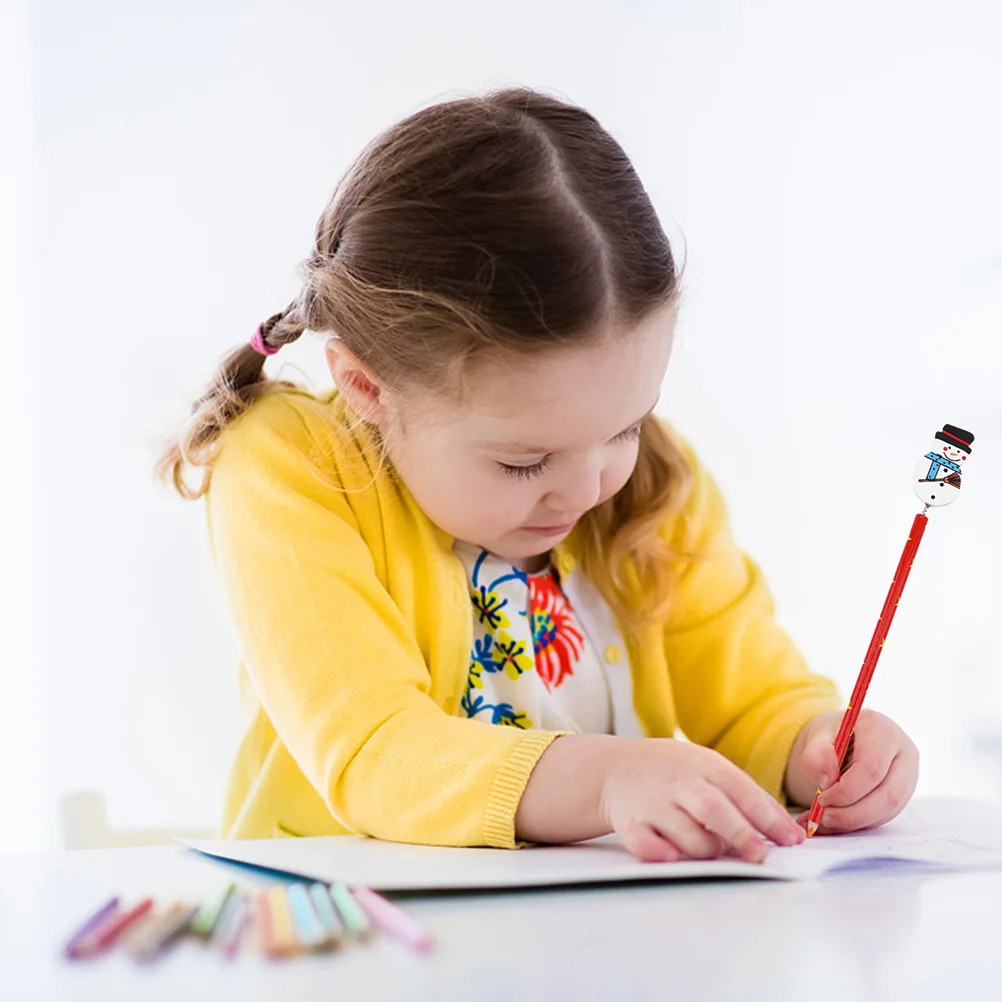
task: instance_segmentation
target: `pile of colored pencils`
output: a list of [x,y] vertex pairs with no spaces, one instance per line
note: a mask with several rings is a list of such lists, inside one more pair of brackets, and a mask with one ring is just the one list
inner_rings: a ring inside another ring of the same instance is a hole
[[177,903],[158,909],[150,897],[126,908],[116,896],[105,904],[79,927],[63,948],[66,957],[76,960],[95,958],[121,948],[139,963],[148,963],[164,955],[184,937],[198,939],[227,958],[235,957],[243,948],[255,948],[268,957],[281,958],[342,948],[354,942],[365,943],[381,932],[419,952],[429,951],[434,943],[427,930],[394,903],[368,888],[318,883],[292,883],[254,894],[244,893],[231,883],[217,899],[204,906]]

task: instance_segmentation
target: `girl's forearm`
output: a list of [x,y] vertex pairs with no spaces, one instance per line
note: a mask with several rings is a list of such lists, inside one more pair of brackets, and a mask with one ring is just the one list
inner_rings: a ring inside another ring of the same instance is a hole
[[604,783],[614,753],[628,740],[608,735],[576,734],[561,737],[552,742],[536,764],[517,809],[515,825],[517,840],[547,843],[566,843],[608,834],[612,829],[605,817],[602,800]]

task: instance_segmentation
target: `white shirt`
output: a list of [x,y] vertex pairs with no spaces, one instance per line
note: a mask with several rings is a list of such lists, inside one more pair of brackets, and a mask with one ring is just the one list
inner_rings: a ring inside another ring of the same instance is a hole
[[625,646],[608,604],[567,557],[558,569],[551,567],[531,575],[478,547],[456,541],[454,551],[466,569],[471,594],[474,639],[467,681],[458,712],[472,718],[499,725],[638,737],[641,733],[632,702],[632,680]]

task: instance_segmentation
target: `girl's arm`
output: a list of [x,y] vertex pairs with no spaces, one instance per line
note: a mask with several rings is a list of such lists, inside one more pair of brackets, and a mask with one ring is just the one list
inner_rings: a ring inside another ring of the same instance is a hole
[[762,861],[767,851],[763,836],[785,845],[797,844],[805,835],[781,806],[748,776],[713,750],[670,739],[626,739],[603,735],[572,735],[559,738],[544,752],[530,778],[516,815],[517,837],[536,842],[573,842],[616,831],[629,850],[642,859],[663,861],[690,858],[714,858],[732,846],[747,861]]
[[[402,519],[395,486],[385,473],[377,486],[378,457],[349,449],[307,396],[278,393],[263,398],[224,433],[208,496],[208,516],[213,552],[232,613],[253,690],[281,743],[334,817],[352,831],[392,840],[432,844],[514,846],[514,815],[530,771],[556,734],[496,726],[448,715],[430,696],[432,680],[412,627],[382,582],[375,563],[411,558],[398,552],[373,554],[362,532],[379,539],[384,518]],[[468,596],[436,596],[434,573],[416,581],[416,602],[463,601],[468,615]]]

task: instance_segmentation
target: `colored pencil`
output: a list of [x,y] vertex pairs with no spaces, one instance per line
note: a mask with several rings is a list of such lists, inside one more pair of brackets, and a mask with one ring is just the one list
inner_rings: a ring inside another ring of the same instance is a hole
[[359,886],[352,889],[354,896],[370,917],[383,931],[418,952],[426,952],[433,949],[434,943],[430,932],[415,919],[397,905],[371,889]]
[[119,905],[119,897],[113,897],[92,914],[82,923],[65,944],[64,951],[65,955],[71,959],[76,957],[79,947],[88,937],[94,929],[98,927],[108,916],[115,912]]
[[267,955],[275,956],[278,952],[275,935],[270,898],[267,891],[262,891],[257,895],[255,903],[255,916],[259,940],[259,945],[262,952]]
[[219,920],[236,890],[236,885],[231,883],[215,901],[200,908],[191,925],[191,931],[195,936],[210,937],[216,924]]
[[137,963],[147,963],[155,960],[185,933],[198,910],[198,906],[189,906],[176,902],[163,915],[158,917],[141,930],[137,936],[129,941],[128,946],[129,953]]
[[284,886],[279,885],[272,888],[267,892],[270,906],[274,936],[274,956],[287,956],[298,952],[301,945],[296,933],[286,890]]
[[78,946],[76,956],[81,957],[93,957],[108,949],[138,920],[147,914],[153,908],[153,898],[147,897],[127,911],[118,910],[108,915]]
[[219,949],[228,958],[235,956],[239,949],[249,910],[247,896],[237,891],[230,899],[226,909],[214,928],[212,936],[212,944]]
[[371,924],[368,916],[346,886],[340,883],[335,883],[330,886],[330,895],[349,932],[361,938],[365,938],[371,932]]
[[306,885],[297,883],[288,887],[287,894],[296,934],[306,950],[315,950],[326,944],[326,935],[325,930],[315,911]]
[[343,939],[345,931],[345,927],[343,922],[334,906],[327,886],[321,883],[313,883],[309,889],[310,897],[319,920],[324,929],[326,940],[331,946],[339,945]]
[[[918,513],[915,518],[866,654],[855,686],[835,740],[834,750],[841,769],[866,693],[874,672],[929,518],[923,513]],[[819,797],[822,791],[818,789],[808,815],[807,834],[809,838],[816,833],[824,816],[824,807],[819,804]]]

